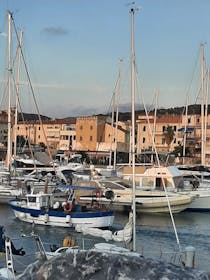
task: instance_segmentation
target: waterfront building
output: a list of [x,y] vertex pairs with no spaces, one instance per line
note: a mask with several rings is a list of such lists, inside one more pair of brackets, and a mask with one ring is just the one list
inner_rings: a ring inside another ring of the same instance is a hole
[[[153,134],[155,145],[158,152],[169,152],[174,150],[175,146],[180,145],[182,141],[182,135],[179,134],[178,131],[182,126],[182,117],[177,115],[166,115],[160,116],[156,118],[151,114],[148,118],[140,114],[137,119],[137,152],[138,154],[146,150],[152,150],[152,134]],[[171,127],[174,133],[172,142],[168,146],[166,139],[166,135],[167,127]]]
[[75,139],[75,120],[57,119],[53,120],[43,120],[42,125],[37,121],[19,122],[17,128],[17,136],[21,136],[30,141],[31,144],[37,145],[42,144],[49,147],[52,152],[55,152],[61,148],[68,150],[72,146]]
[[116,127],[116,123],[112,128],[110,117],[104,116],[88,116],[84,117],[78,117],[76,121],[76,145],[75,147],[77,151],[82,151],[87,152],[91,156],[97,157],[109,155],[110,150],[114,151],[116,148],[118,152],[124,152],[128,153],[129,149],[129,125],[125,122],[119,122]]

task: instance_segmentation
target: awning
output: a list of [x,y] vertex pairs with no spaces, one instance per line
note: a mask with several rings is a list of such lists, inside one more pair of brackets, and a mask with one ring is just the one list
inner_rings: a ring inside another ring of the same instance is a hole
[[[192,133],[195,129],[196,128],[188,127],[186,129],[187,134],[188,133]],[[178,132],[184,133],[185,132],[185,128],[183,127],[179,129],[178,128]]]

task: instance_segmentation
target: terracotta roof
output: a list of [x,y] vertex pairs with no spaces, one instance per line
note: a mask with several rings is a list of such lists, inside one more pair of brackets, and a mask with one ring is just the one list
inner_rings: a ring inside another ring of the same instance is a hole
[[[76,120],[74,119],[68,120],[70,119],[55,119],[53,120],[42,120],[42,123],[45,124],[76,124]],[[39,120],[37,120],[35,121],[18,122],[21,124],[23,123],[30,124],[40,124]]]

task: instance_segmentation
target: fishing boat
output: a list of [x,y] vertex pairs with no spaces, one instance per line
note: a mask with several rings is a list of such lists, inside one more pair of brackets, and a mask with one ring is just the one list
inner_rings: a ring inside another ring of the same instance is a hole
[[54,194],[48,194],[40,192],[35,194],[28,194],[22,199],[11,200],[9,204],[14,212],[15,216],[20,220],[25,222],[43,225],[63,227],[68,227],[66,228],[74,227],[79,224],[84,224],[91,227],[100,227],[98,228],[108,227],[112,226],[114,219],[113,212],[101,207],[100,205],[88,206],[76,204],[75,200],[70,200],[70,198],[65,201],[59,201],[59,197]]

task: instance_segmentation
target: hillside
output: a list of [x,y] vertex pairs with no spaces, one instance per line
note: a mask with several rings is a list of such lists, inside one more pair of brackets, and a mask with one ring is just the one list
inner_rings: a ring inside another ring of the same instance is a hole
[[[167,115],[181,115],[185,113],[185,107],[183,106],[181,107],[175,107],[164,109],[166,108],[160,108],[157,110],[157,114],[158,116]],[[200,114],[201,112],[201,106],[197,104],[193,105],[189,105],[188,108],[188,115],[193,114]],[[27,113],[23,113],[24,119],[26,121],[35,121],[39,120],[39,119],[37,114]],[[126,121],[131,119],[131,112],[127,111],[129,112],[119,112],[119,120],[122,121]],[[136,115],[145,115],[145,111],[143,110],[136,110]],[[41,119],[44,120],[52,120],[51,118],[43,115],[41,115]],[[22,121],[22,116],[19,112],[18,119],[18,121]],[[64,119],[71,120],[72,120],[76,118],[71,116]],[[154,114],[154,109],[150,111],[149,110],[149,114]],[[210,105],[208,105],[208,112],[210,115]],[[98,115],[102,115],[104,114],[100,114]],[[107,115],[111,115],[111,112],[110,114]]]

